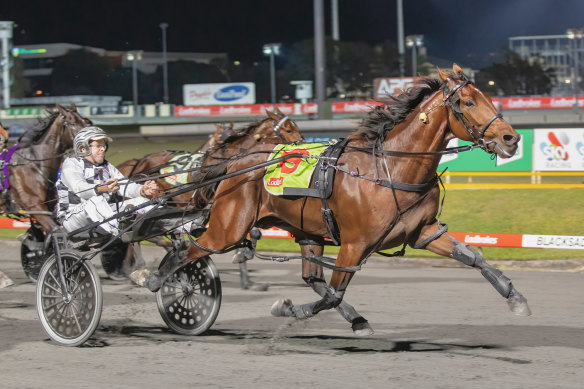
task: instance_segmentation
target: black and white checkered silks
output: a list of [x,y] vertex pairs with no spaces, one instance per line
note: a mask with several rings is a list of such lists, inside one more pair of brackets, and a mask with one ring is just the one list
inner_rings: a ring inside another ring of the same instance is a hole
[[[118,169],[107,161],[100,165],[95,165],[83,157],[69,157],[64,161],[60,177],[56,184],[58,193],[57,218],[67,231],[72,231],[93,222],[98,222],[110,217],[116,213],[125,209],[126,205],[139,205],[149,200],[140,196],[141,185],[130,182],[121,184],[118,194],[98,193],[95,190],[96,185],[102,184],[109,178],[125,179]],[[115,219],[103,224],[99,227],[104,233],[117,234],[118,221]],[[145,213],[152,207],[146,207],[137,211],[137,213]]]

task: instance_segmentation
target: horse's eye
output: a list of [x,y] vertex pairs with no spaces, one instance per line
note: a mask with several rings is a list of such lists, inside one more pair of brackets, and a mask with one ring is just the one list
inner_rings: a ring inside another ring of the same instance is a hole
[[474,105],[474,103],[473,102],[469,100],[470,101],[466,101],[465,104],[467,107],[475,106]]

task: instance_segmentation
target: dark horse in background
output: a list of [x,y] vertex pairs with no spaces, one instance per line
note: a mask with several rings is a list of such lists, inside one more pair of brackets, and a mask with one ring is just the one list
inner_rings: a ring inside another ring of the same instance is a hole
[[21,252],[25,273],[34,280],[42,262],[38,263],[39,256],[34,253],[42,251],[42,244],[45,235],[51,232],[57,224],[53,218],[52,212],[56,203],[55,183],[60,166],[65,156],[65,152],[73,147],[73,140],[78,131],[84,127],[91,125],[91,121],[80,114],[73,103],[68,108],[57,104],[57,110],[49,112],[45,118],[39,120],[38,124],[24,134],[20,139],[10,160],[7,165],[9,188],[4,191],[0,203],[0,212],[5,215],[10,215],[20,218],[32,218],[32,226],[26,233]]
[[[478,269],[507,302],[513,313],[520,315],[530,315],[526,300],[503,273],[486,262],[479,252],[453,238],[437,220],[440,195],[436,172],[442,154],[449,140],[455,138],[471,141],[485,151],[509,159],[516,151],[521,136],[497,112],[490,98],[470,82],[458,66],[454,65],[450,74],[439,71],[440,79],[427,79],[403,94],[389,99],[384,105],[374,108],[350,137],[337,161],[327,163],[336,171],[328,206],[334,217],[340,243],[340,248],[329,284],[316,277],[312,280],[312,287],[321,297],[319,301],[295,306],[287,299],[277,302],[272,309],[273,314],[304,319],[326,309],[338,308],[357,334],[364,335],[372,332],[366,320],[347,305],[343,306],[343,296],[355,272],[372,253],[406,244],[418,248],[423,248]],[[321,254],[325,238],[331,238],[333,234],[321,211],[323,199],[308,197],[290,199],[269,194],[263,186],[264,169],[260,168],[221,181],[213,199],[209,227],[191,248],[186,258],[167,261],[145,279],[145,287],[155,292],[175,270],[206,255],[226,249],[242,241],[254,224],[263,227],[277,226],[290,232],[299,240],[311,241],[312,258]],[[260,145],[249,150],[247,155],[234,161],[217,174],[236,172],[265,162],[274,146]]]

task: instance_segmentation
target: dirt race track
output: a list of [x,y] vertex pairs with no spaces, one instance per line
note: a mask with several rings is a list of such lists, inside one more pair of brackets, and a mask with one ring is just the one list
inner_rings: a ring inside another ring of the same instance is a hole
[[[354,337],[349,325],[334,311],[322,313],[305,321],[270,316],[270,307],[276,299],[287,297],[298,303],[313,301],[318,297],[301,282],[298,263],[271,263],[255,259],[249,263],[253,282],[270,284],[267,291],[243,290],[239,288],[238,266],[231,263],[231,255],[213,256],[221,274],[223,299],[220,315],[211,330],[199,337],[180,336],[168,331],[158,312],[153,294],[128,282],[115,282],[103,277],[104,307],[100,325],[94,337],[81,348],[59,347],[49,341],[38,320],[34,303],[34,286],[20,270],[18,241],[1,241],[0,268],[15,280],[15,285],[0,290],[0,388],[183,388],[206,387],[229,388],[476,388],[581,388],[584,381],[584,273],[580,271],[584,262],[556,262],[556,266],[538,265],[544,271],[528,271],[509,263],[505,272],[529,301],[534,316],[518,317],[510,313],[505,302],[477,271],[447,266],[450,262],[400,261],[372,258],[353,280],[345,297],[373,326],[375,335],[365,338]],[[152,266],[162,257],[162,250],[152,247],[143,249],[148,264]]]

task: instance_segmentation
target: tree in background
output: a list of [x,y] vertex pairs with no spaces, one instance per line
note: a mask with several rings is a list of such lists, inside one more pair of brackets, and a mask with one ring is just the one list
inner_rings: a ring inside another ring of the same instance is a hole
[[476,78],[477,86],[482,90],[493,95],[542,95],[549,94],[552,89],[555,76],[551,70],[542,68],[542,60],[538,57],[534,57],[530,59],[522,59],[519,54],[512,51],[507,50],[505,54],[505,62],[501,63],[495,63],[480,70]]
[[[385,42],[379,45],[373,46],[367,43],[359,42],[349,42],[337,41],[327,38],[326,45],[326,53],[327,97],[339,97],[343,95],[352,98],[367,98],[372,97],[373,78],[397,76],[399,72],[397,60],[397,48],[393,42]],[[293,45],[288,56],[284,71],[289,80],[314,80],[314,40],[304,40]]]

